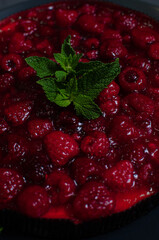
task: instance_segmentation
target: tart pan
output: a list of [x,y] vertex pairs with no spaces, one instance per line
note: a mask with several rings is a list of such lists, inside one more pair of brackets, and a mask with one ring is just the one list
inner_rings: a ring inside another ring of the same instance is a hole
[[[55,219],[57,220],[49,219],[39,219],[31,218],[19,213],[13,211],[7,210],[0,210],[0,223],[4,228],[4,232],[14,233],[15,234],[23,234],[33,236],[37,236],[44,239],[63,239],[67,240],[72,239],[78,239],[96,236],[107,233],[116,229],[118,229],[125,225],[130,223],[140,217],[143,216],[149,212],[154,208],[159,205],[159,193],[158,193],[138,203],[134,206],[124,212],[118,213],[108,217],[90,221],[75,225],[74,223],[69,220],[65,220]],[[122,6],[137,10],[146,14],[153,17],[155,19],[159,21],[158,8],[154,6],[147,3],[143,3],[135,1],[131,2],[124,0],[108,0],[111,2],[122,5]],[[50,0],[39,0],[37,5],[37,2],[30,1],[15,5],[11,8],[7,8],[1,11],[0,12],[0,20],[20,11],[51,2]]]

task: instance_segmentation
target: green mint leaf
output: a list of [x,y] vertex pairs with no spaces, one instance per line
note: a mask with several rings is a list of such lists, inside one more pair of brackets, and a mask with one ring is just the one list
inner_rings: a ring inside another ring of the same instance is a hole
[[70,35],[64,40],[64,44],[63,42],[61,49],[61,54],[67,58],[68,57],[71,55],[73,56],[77,54],[76,53],[74,49],[72,48],[71,43],[71,36]]
[[51,78],[47,78],[41,79],[38,81],[36,82],[40,85],[41,85],[45,93],[47,98],[52,102],[54,102],[54,98],[55,99],[58,92],[57,85],[56,87],[55,79],[50,77]]
[[80,94],[73,100],[73,101],[77,115],[78,115],[82,116],[81,115],[87,119],[94,119],[98,118],[101,114],[101,111],[97,104],[94,103],[92,99],[88,96]]
[[[84,95],[91,97],[93,99],[97,97],[101,91],[105,88],[117,77],[120,72],[119,58],[118,60],[117,58],[114,62],[105,64],[105,63],[97,61],[88,63],[80,63],[80,69],[82,69],[78,71],[79,74],[83,73],[83,74],[80,78],[79,76],[78,84],[79,92]],[[85,73],[83,72],[82,67],[84,68]]]
[[71,98],[73,99],[74,95],[76,95],[78,91],[78,82],[76,77],[73,78],[72,77],[68,83],[66,88],[68,93],[69,93]]
[[66,72],[67,68],[66,68],[68,64],[68,60],[65,56],[60,53],[56,53],[55,52],[54,57],[57,62],[58,63],[59,63],[63,70],[64,69]]
[[65,89],[63,89],[63,95],[62,93],[61,95],[62,91],[61,89],[60,93],[58,93],[55,99],[54,100],[54,101],[58,106],[63,107],[68,107],[71,103],[72,102],[69,97],[65,91]]
[[66,80],[67,74],[66,72],[62,71],[56,71],[55,73],[56,81],[58,82],[62,82]]
[[41,78],[47,77],[49,76],[53,76],[56,70],[58,70],[58,65],[54,61],[47,59],[49,58],[43,57],[32,56],[25,59],[25,60],[30,67],[31,67],[37,72],[37,76]]

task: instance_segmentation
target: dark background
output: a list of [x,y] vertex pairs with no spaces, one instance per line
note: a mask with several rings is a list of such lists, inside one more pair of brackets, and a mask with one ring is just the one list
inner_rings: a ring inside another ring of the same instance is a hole
[[[155,208],[155,209],[145,216],[137,220],[123,228],[120,229],[103,236],[99,236],[94,238],[89,239],[92,240],[146,240],[154,240],[159,239],[159,207]],[[108,0],[125,6],[139,10],[146,13],[159,20],[159,0]],[[24,7],[25,8],[26,8],[32,5],[27,6],[27,2],[30,2],[30,0],[0,0],[0,17],[1,19],[11,14],[20,10]],[[39,239],[34,237],[18,236],[9,236],[9,232],[8,235],[0,234],[0,240],[41,240]],[[42,1],[43,0],[32,0],[33,5],[37,5],[41,3]],[[48,0],[44,1],[43,2],[48,2]],[[148,5],[150,4],[155,4],[153,5]],[[18,5],[15,6],[15,4],[18,4]],[[21,6],[19,4],[22,3]]]

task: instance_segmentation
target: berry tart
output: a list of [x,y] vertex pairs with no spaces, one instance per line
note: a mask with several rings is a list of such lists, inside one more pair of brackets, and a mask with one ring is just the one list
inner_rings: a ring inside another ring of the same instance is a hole
[[[0,221],[5,225],[14,228],[18,222],[23,230],[45,236],[50,232],[53,236],[67,236],[88,235],[102,233],[128,222],[157,204],[159,200],[158,194],[159,188],[159,34],[159,23],[141,13],[106,2],[86,1],[67,1],[52,3],[24,11],[14,15],[0,22],[0,172]],[[61,233],[61,225],[64,231]]]

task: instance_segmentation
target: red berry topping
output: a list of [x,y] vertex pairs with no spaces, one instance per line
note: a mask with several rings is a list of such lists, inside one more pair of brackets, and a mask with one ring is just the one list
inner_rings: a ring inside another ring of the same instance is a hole
[[109,116],[113,115],[117,113],[119,109],[120,98],[117,96],[113,98],[106,101],[101,104],[100,103],[100,108],[103,113],[107,116]]
[[60,165],[60,166],[64,165],[70,160],[78,154],[79,150],[78,144],[77,143],[71,136],[60,131],[54,131],[46,136],[44,142],[45,140],[45,145],[48,153],[52,161],[55,165]]
[[126,14],[124,14],[120,16],[116,19],[116,28],[123,32],[126,32],[131,30],[136,27],[137,23],[137,21],[134,16]]
[[132,67],[128,67],[124,69],[119,76],[119,81],[122,88],[126,91],[135,91],[133,90],[141,91],[145,89],[146,87],[146,83],[147,83],[145,74],[140,69]]
[[116,189],[118,191],[123,191],[126,189],[130,189],[132,186],[134,181],[133,172],[133,167],[131,162],[124,160],[125,161],[121,161],[115,165],[115,166],[108,170],[106,170],[103,176],[106,182],[112,189]]
[[78,16],[78,15],[77,11],[73,10],[57,9],[59,10],[57,10],[55,15],[57,24],[62,27],[71,26],[76,20]]
[[109,40],[115,40],[122,41],[122,37],[119,31],[118,30],[108,29],[110,28],[106,29],[104,33],[103,33],[101,37],[102,41]]
[[61,172],[52,172],[46,179],[47,189],[48,187],[50,191],[52,196],[52,204],[55,205],[63,204],[70,200],[70,198],[74,196],[75,188],[76,188],[75,185],[74,181],[65,173]]
[[47,193],[43,187],[37,185],[33,185],[26,188],[19,194],[17,201],[18,206],[20,211],[23,213],[27,214],[28,216],[35,217],[39,217],[43,215],[48,211],[49,207],[49,199]]
[[39,138],[43,137],[52,131],[53,128],[52,123],[50,120],[44,119],[33,119],[35,120],[30,120],[28,123],[28,130],[30,134],[31,137],[34,138]]
[[4,204],[10,201],[14,198],[15,198],[18,193],[22,188],[24,182],[22,176],[17,172],[11,169],[4,168],[0,168],[0,203],[3,204]]
[[83,130],[87,133],[94,131],[105,131],[106,127],[106,119],[105,121],[104,117],[100,116],[99,118],[87,121],[84,121],[83,126]]
[[119,85],[114,81],[110,83],[107,88],[103,88],[105,89],[101,92],[99,96],[99,100],[101,103],[107,101],[105,100],[112,99],[114,97],[116,97],[119,93],[119,89],[120,91]]
[[90,183],[86,183],[83,187],[78,193],[74,201],[73,206],[74,212],[77,217],[82,220],[86,220],[93,219],[101,217],[105,217],[111,214],[113,210],[115,205],[115,201],[113,196],[105,186],[104,184],[97,182],[88,182]]
[[92,131],[90,134],[84,137],[81,143],[81,149],[84,153],[89,154],[96,157],[100,157],[105,156],[109,149],[109,143],[108,139],[105,134],[104,132],[96,131]]
[[4,133],[5,131],[9,130],[9,127],[6,121],[2,118],[0,118],[0,134]]
[[9,107],[5,109],[5,114],[8,120],[9,121],[14,125],[18,126],[19,125],[23,124],[30,116],[30,115],[32,108],[32,102],[28,101],[24,101],[26,102],[20,102]]
[[84,46],[88,49],[97,49],[100,43],[98,39],[96,38],[89,38],[87,39],[83,42]]
[[73,169],[73,173],[74,177],[78,184],[83,184],[88,181],[92,179],[97,179],[101,177],[101,169],[94,160],[84,157],[82,158],[77,158],[73,164],[72,169]]

